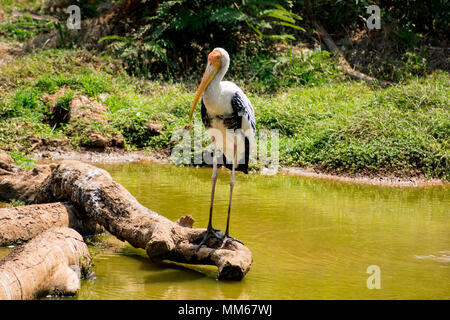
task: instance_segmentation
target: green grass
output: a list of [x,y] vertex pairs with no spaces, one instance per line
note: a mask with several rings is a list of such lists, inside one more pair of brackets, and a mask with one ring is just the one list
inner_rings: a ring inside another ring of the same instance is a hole
[[0,35],[9,40],[16,40],[22,42],[26,41],[36,36],[37,34],[49,32],[55,29],[54,23],[50,21],[46,21],[34,20],[28,16],[24,15],[26,16],[14,18],[11,22],[5,21],[7,22],[0,23]]
[[10,206],[13,207],[23,206],[27,204],[23,201],[18,200],[14,199],[13,198],[10,202]]
[[[285,59],[280,57],[278,66],[269,68],[271,64],[254,66],[267,58],[261,57],[241,72],[251,75],[247,82],[237,81],[248,93],[255,108],[258,129],[278,129],[280,134],[280,162],[285,165],[298,166],[312,166],[335,172],[406,176],[421,174],[450,180],[449,160],[450,156],[450,75],[441,71],[427,77],[413,78],[387,88],[382,88],[345,79],[335,66],[335,61],[326,53],[318,51],[309,55]],[[66,107],[71,96],[82,94],[104,102],[109,108],[110,125],[123,134],[129,149],[142,148],[152,150],[169,149],[174,146],[173,137],[177,130],[189,124],[188,111],[194,95],[194,85],[190,83],[148,81],[128,76],[112,59],[95,57],[82,50],[50,50],[23,57],[11,64],[0,68],[0,81],[8,90],[0,91],[0,148],[10,150],[25,150],[29,143],[27,137],[34,134],[40,137],[58,137],[67,133],[67,127],[55,128],[43,122],[47,111],[42,95],[54,93],[64,86],[69,92],[57,101],[62,108]],[[147,124],[155,121],[162,122],[162,135],[153,135]],[[245,79],[240,72],[231,68],[228,80]],[[82,144],[82,138],[71,137],[74,146]],[[245,65],[240,57],[234,66]],[[198,108],[194,116],[200,121],[200,113]],[[110,128],[96,128],[109,133]],[[275,70],[271,77],[269,70]],[[296,54],[290,51],[287,56]]]
[[413,175],[419,171],[430,177],[443,177],[448,180],[450,176],[449,168],[450,104],[449,90],[450,82],[447,74],[438,74],[427,79],[411,80],[404,84],[384,89],[373,89],[366,85],[356,83],[318,86],[310,88],[293,89],[268,101],[260,96],[254,99],[260,127],[280,129],[281,138],[280,149],[282,162],[289,165],[309,166],[314,165],[333,171],[396,174],[404,176]]
[[3,10],[6,13],[10,13],[14,10],[20,11],[21,10],[30,10],[35,12],[40,10],[40,9],[42,5],[42,0],[0,0],[0,6]]
[[14,161],[15,164],[19,166],[23,169],[27,170],[33,168],[35,165],[35,161],[32,159],[28,157],[22,152],[10,152],[8,153]]

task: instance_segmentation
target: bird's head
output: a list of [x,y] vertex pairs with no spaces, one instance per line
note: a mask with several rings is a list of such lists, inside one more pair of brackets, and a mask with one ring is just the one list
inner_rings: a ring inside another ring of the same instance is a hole
[[229,64],[229,55],[224,49],[220,48],[216,48],[208,55],[208,59],[206,69],[203,75],[202,79],[191,107],[190,113],[190,117],[191,121],[196,106],[198,101],[205,91],[212,80],[216,75],[219,71],[227,69]]

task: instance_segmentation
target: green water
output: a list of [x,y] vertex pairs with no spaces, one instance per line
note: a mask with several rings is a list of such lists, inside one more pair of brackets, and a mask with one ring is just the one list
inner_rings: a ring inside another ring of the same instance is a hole
[[[214,267],[198,267],[188,268],[173,264],[154,264],[147,259],[144,250],[136,249],[109,236],[105,242],[110,246],[95,255],[95,278],[83,281],[78,299],[432,299],[450,299],[450,187],[401,188],[360,185],[290,176],[264,176],[257,174],[245,175],[238,173],[233,201],[230,233],[244,242],[253,253],[253,266],[242,282],[215,281],[216,271]],[[150,163],[101,164],[113,178],[124,186],[144,205],[173,220],[190,213],[195,219],[197,227],[205,227],[207,223],[211,183],[211,169],[182,168]],[[230,173],[219,169],[213,224],[216,228],[225,229]],[[381,289],[367,289],[366,282],[369,275],[366,271],[369,265],[378,265],[381,271]]]

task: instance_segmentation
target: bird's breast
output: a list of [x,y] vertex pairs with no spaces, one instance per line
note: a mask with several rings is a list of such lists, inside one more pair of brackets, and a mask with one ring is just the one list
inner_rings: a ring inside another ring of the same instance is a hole
[[233,113],[231,102],[232,96],[234,92],[229,87],[226,82],[220,82],[219,84],[213,81],[208,87],[203,96],[204,103],[207,110],[210,115],[214,116],[229,115]]
[[205,94],[204,97],[204,103],[206,108],[208,112],[211,116],[222,116],[232,114],[233,110],[232,109],[231,102],[231,98],[229,101],[223,96],[214,96],[212,97]]

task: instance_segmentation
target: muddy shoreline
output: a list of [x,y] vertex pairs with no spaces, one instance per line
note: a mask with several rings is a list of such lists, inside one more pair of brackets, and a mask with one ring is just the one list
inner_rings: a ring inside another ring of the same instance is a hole
[[[257,174],[266,175],[294,175],[308,178],[330,180],[341,182],[383,186],[402,187],[419,187],[440,186],[449,185],[449,182],[445,182],[440,179],[427,179],[423,176],[407,177],[385,176],[372,176],[361,174],[335,174],[323,171],[316,168],[288,167],[282,166],[278,172],[267,169],[260,170]],[[42,162],[65,160],[77,160],[92,163],[123,163],[135,161],[149,161],[164,164],[171,164],[169,157],[169,152],[162,151],[158,152],[130,151],[126,151],[122,149],[113,149],[109,150],[88,150],[78,151],[72,150],[50,151],[46,150],[42,151],[35,151],[32,157],[35,161]]]

